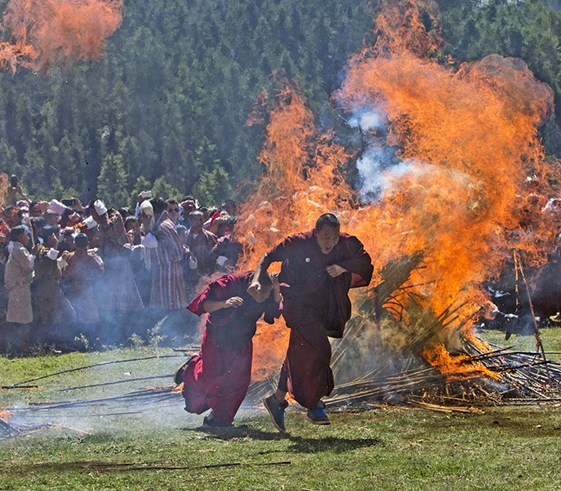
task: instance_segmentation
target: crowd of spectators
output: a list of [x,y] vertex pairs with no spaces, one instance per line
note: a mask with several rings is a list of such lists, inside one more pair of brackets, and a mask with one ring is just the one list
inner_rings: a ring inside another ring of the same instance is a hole
[[165,326],[165,337],[182,341],[196,332],[196,322],[185,308],[201,286],[207,283],[210,276],[235,271],[242,252],[242,246],[235,236],[236,204],[231,200],[225,201],[220,208],[201,208],[194,197],[186,196],[179,200],[153,197],[149,191],[140,193],[135,209],[107,207],[102,198],[93,200],[84,206],[78,198],[46,201],[31,201],[25,196],[17,182],[12,181],[7,193],[0,221],[0,351],[13,353],[30,352],[42,347],[57,349],[78,349],[84,346],[109,346],[147,338],[154,328]]

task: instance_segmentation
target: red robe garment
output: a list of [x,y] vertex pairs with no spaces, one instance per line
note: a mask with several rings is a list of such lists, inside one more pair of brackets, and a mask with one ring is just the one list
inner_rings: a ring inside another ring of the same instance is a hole
[[272,324],[275,318],[280,316],[279,306],[271,297],[262,303],[258,303],[246,292],[251,280],[252,272],[227,275],[211,283],[200,296],[189,305],[188,309],[199,316],[204,314],[203,303],[207,300],[224,300],[236,296],[243,298],[243,305],[238,308],[221,309],[208,315],[200,354],[191,359],[184,372],[183,394],[188,412],[200,414],[212,407],[214,419],[223,424],[231,424],[247,392],[251,377],[252,351],[252,338],[255,333],[257,321],[265,314],[264,320]]
[[[269,252],[268,257],[273,262],[283,262],[279,281],[289,286],[283,289],[283,314],[288,327],[292,329],[286,358],[281,373],[279,389],[289,392],[298,403],[307,408],[313,408],[321,398],[330,394],[334,386],[333,375],[330,367],[331,349],[328,337],[342,338],[344,327],[351,315],[351,304],[348,294],[350,288],[369,285],[373,271],[370,257],[359,240],[355,237],[341,233],[337,244],[329,254],[322,254],[312,231],[289,236]],[[326,270],[327,266],[337,264],[348,271],[336,278],[330,277]]]

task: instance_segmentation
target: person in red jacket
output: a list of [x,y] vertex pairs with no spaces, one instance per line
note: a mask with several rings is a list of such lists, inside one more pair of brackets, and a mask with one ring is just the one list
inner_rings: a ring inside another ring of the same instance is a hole
[[328,337],[341,338],[346,323],[351,317],[351,304],[348,294],[350,288],[366,286],[370,283],[373,271],[370,257],[359,240],[355,237],[340,232],[340,224],[336,216],[328,213],[318,217],[314,230],[289,236],[260,259],[249,292],[258,292],[263,286],[258,280],[273,262],[283,262],[279,278],[283,285],[283,315],[287,326],[291,329],[288,350],[282,369],[277,392],[263,401],[277,430],[285,432],[284,410],[287,406],[285,399],[287,391],[301,405],[308,409],[307,416],[314,424],[330,424],[321,399],[331,393],[334,387],[333,374],[330,367],[331,347]]
[[176,383],[183,383],[182,393],[185,400],[185,411],[192,413],[201,414],[211,408],[213,412],[204,418],[204,425],[215,427],[230,427],[237,412],[246,395],[250,383],[253,350],[252,339],[256,331],[256,323],[263,315],[265,321],[270,324],[274,323],[274,319],[280,316],[280,289],[277,276],[266,273],[260,281],[262,288],[258,291],[247,291],[253,279],[253,271],[236,274],[225,275],[213,282],[188,306],[189,310],[197,315],[208,314],[200,354],[187,361],[178,371],[175,378]]

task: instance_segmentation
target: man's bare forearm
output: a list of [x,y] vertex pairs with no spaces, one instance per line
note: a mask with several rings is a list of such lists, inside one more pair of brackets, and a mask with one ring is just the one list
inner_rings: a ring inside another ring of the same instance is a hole
[[226,304],[226,301],[221,301],[205,300],[203,303],[203,310],[207,313],[212,313],[225,308]]
[[253,282],[260,282],[260,280],[262,276],[268,269],[272,262],[268,255],[266,253],[259,261],[254,274]]

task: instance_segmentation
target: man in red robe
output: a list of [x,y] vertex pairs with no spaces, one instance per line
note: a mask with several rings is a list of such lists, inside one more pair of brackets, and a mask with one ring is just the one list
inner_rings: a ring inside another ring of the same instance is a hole
[[253,278],[253,272],[246,272],[223,276],[210,284],[201,295],[190,304],[188,309],[197,315],[208,313],[200,354],[187,361],[176,373],[175,383],[183,382],[183,394],[188,412],[200,414],[212,408],[212,413],[204,419],[204,425],[215,427],[231,427],[236,413],[244,399],[251,380],[252,350],[252,339],[256,331],[256,323],[264,314],[264,320],[271,325],[280,314],[279,304],[281,300],[279,283],[276,275],[271,276],[267,274],[261,279],[261,290],[248,292],[248,288]]
[[348,294],[349,289],[369,285],[373,271],[370,257],[359,240],[355,237],[340,232],[339,220],[332,214],[324,214],[317,220],[315,228],[311,231],[290,236],[267,253],[260,261],[249,292],[259,291],[262,286],[259,280],[273,262],[283,262],[279,279],[283,285],[283,315],[291,331],[287,354],[282,369],[277,392],[264,400],[264,404],[270,414],[277,430],[285,432],[284,410],[287,406],[285,399],[287,391],[299,404],[308,409],[307,416],[314,424],[330,424],[321,399],[331,393],[334,387],[333,373],[330,367],[331,347],[328,337],[341,338],[346,323],[351,317],[351,304]]

